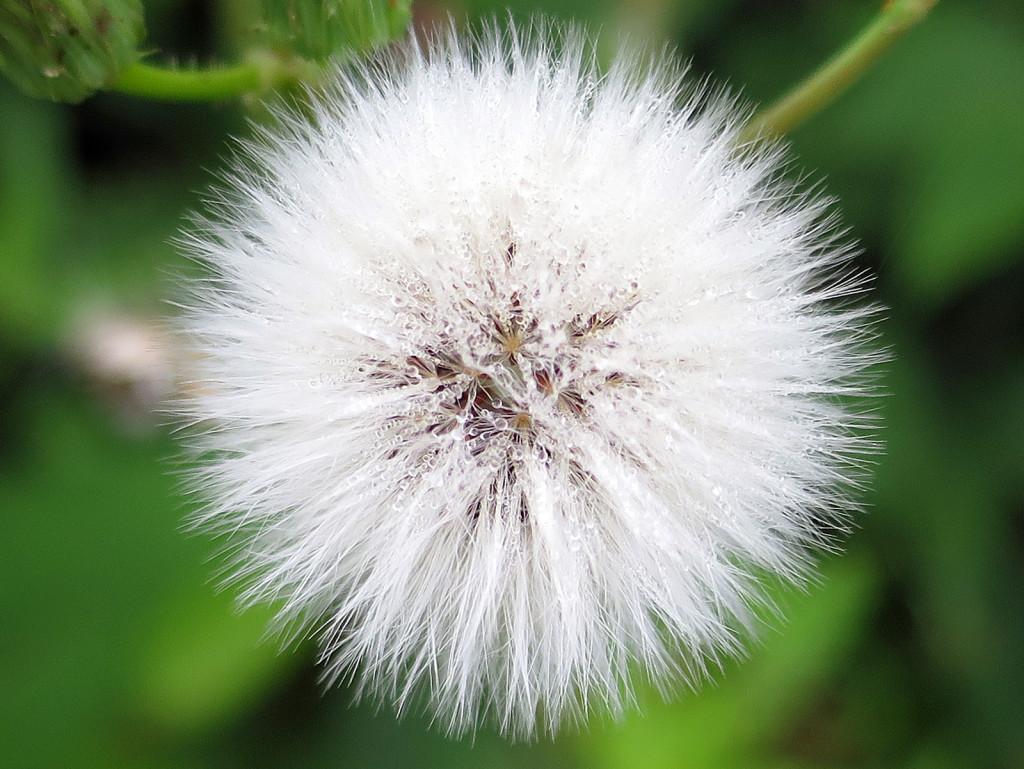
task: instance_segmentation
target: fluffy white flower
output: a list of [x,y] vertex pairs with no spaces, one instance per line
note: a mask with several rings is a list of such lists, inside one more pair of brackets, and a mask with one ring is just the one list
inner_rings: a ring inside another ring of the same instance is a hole
[[598,709],[622,712],[636,680],[691,685],[721,652],[734,652],[751,625],[763,575],[800,578],[811,546],[825,545],[848,506],[849,475],[869,442],[856,436],[865,416],[843,403],[864,391],[869,311],[835,303],[858,289],[818,201],[779,181],[779,152],[734,146],[739,117],[730,101],[688,88],[672,64],[622,61],[602,75],[579,35],[536,31],[460,42],[451,34],[423,53],[410,44],[381,63],[344,72],[315,108],[312,121],[293,116],[249,145],[220,197],[219,212],[186,246],[214,275],[195,284],[187,322],[200,370],[185,412],[199,427],[193,442],[202,460],[192,479],[209,500],[198,522],[232,535],[246,601],[282,600],[282,625],[319,636],[328,670],[402,709],[419,701],[453,734],[491,717],[503,732],[525,737]]

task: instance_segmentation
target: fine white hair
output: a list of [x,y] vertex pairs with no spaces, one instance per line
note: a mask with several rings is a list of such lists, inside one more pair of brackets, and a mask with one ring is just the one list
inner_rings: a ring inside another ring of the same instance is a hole
[[766,576],[801,581],[813,554],[845,526],[865,457],[874,450],[862,397],[871,391],[873,309],[849,300],[864,289],[823,200],[781,179],[782,153],[773,145],[737,147],[743,113],[724,95],[689,85],[669,58],[623,58],[602,71],[584,34],[540,24],[527,30],[439,36],[423,49],[410,41],[380,59],[341,70],[308,112],[288,115],[245,145],[207,217],[182,245],[209,273],[192,283],[182,322],[197,368],[181,411],[196,460],[190,481],[207,502],[194,518],[200,527],[229,536],[244,602],[280,601],[282,628],[319,637],[329,679],[343,677],[399,710],[423,706],[449,733],[465,733],[485,719],[516,738],[555,730],[596,710],[618,714],[631,704],[636,683],[650,681],[664,690],[696,683],[720,655],[735,653],[754,626]]

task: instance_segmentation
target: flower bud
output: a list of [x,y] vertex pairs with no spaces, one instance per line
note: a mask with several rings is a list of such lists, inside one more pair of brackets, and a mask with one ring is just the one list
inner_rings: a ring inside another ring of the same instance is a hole
[[138,58],[137,46],[145,31],[141,0],[0,0],[0,69],[27,94],[56,101],[78,102],[114,81],[122,69]]
[[300,56],[322,62],[332,56],[349,52],[367,51],[400,35],[411,19],[411,0],[263,0],[267,38],[272,45],[284,47]]

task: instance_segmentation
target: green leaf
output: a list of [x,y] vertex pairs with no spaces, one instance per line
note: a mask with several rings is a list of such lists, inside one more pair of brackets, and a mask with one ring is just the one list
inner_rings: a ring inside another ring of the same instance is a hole
[[886,221],[886,269],[905,300],[931,311],[970,286],[1001,272],[1019,259],[1024,238],[1024,143],[1021,139],[1024,111],[1024,28],[1002,22],[984,6],[940,2],[932,13],[888,54],[866,78],[793,137],[802,155],[840,180],[843,201],[871,209]]
[[211,587],[191,584],[164,605],[139,658],[136,714],[166,732],[188,735],[211,732],[232,722],[272,691],[283,675],[295,668],[299,655],[281,652],[278,644],[265,637],[274,612],[265,606],[238,613],[229,595],[216,593]]
[[0,629],[0,752],[5,766],[77,766],[80,753],[108,724],[122,701],[131,668],[127,665],[153,607],[190,568],[197,573],[202,567],[202,554],[191,551],[177,530],[180,504],[171,493],[173,483],[158,460],[172,450],[165,440],[127,441],[114,434],[94,411],[64,394],[56,394],[56,372],[48,371],[17,401],[21,429],[4,435],[7,462],[0,469],[0,597],[4,620]]
[[878,601],[879,582],[874,564],[862,555],[850,554],[827,563],[821,585],[799,596],[788,595],[783,601],[786,618],[781,628],[768,633],[761,647],[754,649],[749,660],[729,665],[721,683],[672,704],[653,703],[646,706],[642,715],[632,715],[621,725],[603,728],[581,737],[579,743],[584,765],[609,769],[629,769],[633,767],[676,769],[682,756],[693,766],[708,767],[756,766],[766,745],[796,720],[833,671],[841,667],[862,635],[866,617]]
[[28,340],[40,340],[51,336],[56,328],[59,297],[55,297],[51,263],[45,258],[57,239],[61,225],[67,220],[66,167],[64,160],[64,135],[59,108],[27,99],[0,82],[0,194],[0,260],[3,272],[0,281],[0,329],[6,327]]

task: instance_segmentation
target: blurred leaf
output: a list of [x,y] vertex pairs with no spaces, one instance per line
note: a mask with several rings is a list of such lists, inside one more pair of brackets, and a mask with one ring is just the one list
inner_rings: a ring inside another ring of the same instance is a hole
[[184,226],[187,208],[195,202],[186,185],[191,179],[184,173],[179,177],[169,174],[124,175],[114,184],[103,180],[92,183],[70,223],[76,238],[75,246],[67,246],[64,258],[66,280],[75,290],[74,302],[96,301],[132,309],[144,309],[156,314],[163,311],[168,292],[174,289],[168,274],[185,262],[170,242]]
[[0,174],[0,328],[8,326],[24,339],[38,340],[52,335],[57,325],[56,316],[57,298],[53,295],[52,264],[49,253],[68,214],[68,197],[66,193],[68,170],[65,161],[63,115],[60,107],[27,99],[0,82]]
[[899,347],[890,378],[893,395],[885,402],[886,439],[890,452],[877,473],[878,509],[870,522],[894,563],[892,568],[908,585],[916,629],[921,635],[936,683],[946,692],[947,703],[961,728],[969,727],[975,743],[964,748],[977,760],[971,765],[986,766],[1011,754],[1020,745],[1015,731],[1024,720],[1024,644],[1024,592],[1021,588],[1022,570],[1012,522],[999,507],[989,451],[1002,451],[1002,444],[976,445],[977,422],[967,426],[969,438],[959,433],[941,407],[926,365],[909,341]]
[[198,732],[208,733],[238,719],[241,713],[263,698],[285,673],[294,669],[299,655],[281,652],[279,645],[265,636],[273,613],[267,606],[238,613],[227,593],[216,594],[210,586],[188,585],[187,589],[163,606],[151,636],[145,644],[139,660],[138,707],[136,713],[167,732],[185,736]]
[[0,631],[0,751],[5,767],[36,766],[74,766],[78,752],[107,728],[131,673],[124,663],[137,642],[151,607],[190,571],[202,569],[201,556],[189,549],[177,530],[178,511],[170,480],[158,461],[171,450],[165,441],[127,442],[112,434],[95,413],[56,391],[59,381],[50,380],[34,391],[21,416],[32,422],[31,439],[18,447],[17,474],[0,472],[0,609],[4,618]]
[[587,766],[621,769],[637,766],[672,769],[682,765],[706,767],[755,766],[761,748],[799,718],[801,711],[833,672],[844,664],[853,646],[859,642],[866,616],[876,604],[879,586],[873,564],[861,554],[853,554],[830,560],[825,566],[822,586],[785,601],[785,624],[752,653],[749,660],[729,665],[721,683],[673,704],[657,704],[647,707],[642,716],[634,715],[621,725],[596,730],[580,739],[580,751]]
[[[896,231],[898,256],[893,266],[898,278],[906,281],[911,297],[934,305],[967,285],[1004,268],[1008,260],[1020,258],[1016,247],[1024,244],[1024,99],[1024,31],[966,13],[950,5],[950,11],[937,13],[905,49],[904,78],[930,108],[924,115],[908,115],[906,128],[916,142],[917,188],[907,202],[908,221]],[[936,50],[956,51],[956,56],[935,57]]]
[[1005,351],[1000,351],[999,360],[993,362],[994,369],[970,384],[959,394],[964,405],[953,416],[965,443],[965,450],[970,456],[977,457],[980,465],[979,472],[988,478],[997,493],[1008,495],[1024,491],[1024,358],[1007,355]]
[[1024,240],[1024,154],[1024,27],[1003,23],[982,4],[962,5],[945,2],[905,38],[865,79],[799,133],[797,144],[812,145],[814,162],[834,175],[842,171],[859,183],[889,221],[891,259],[887,266],[907,302],[933,309],[969,285],[1001,271],[1019,256]]

